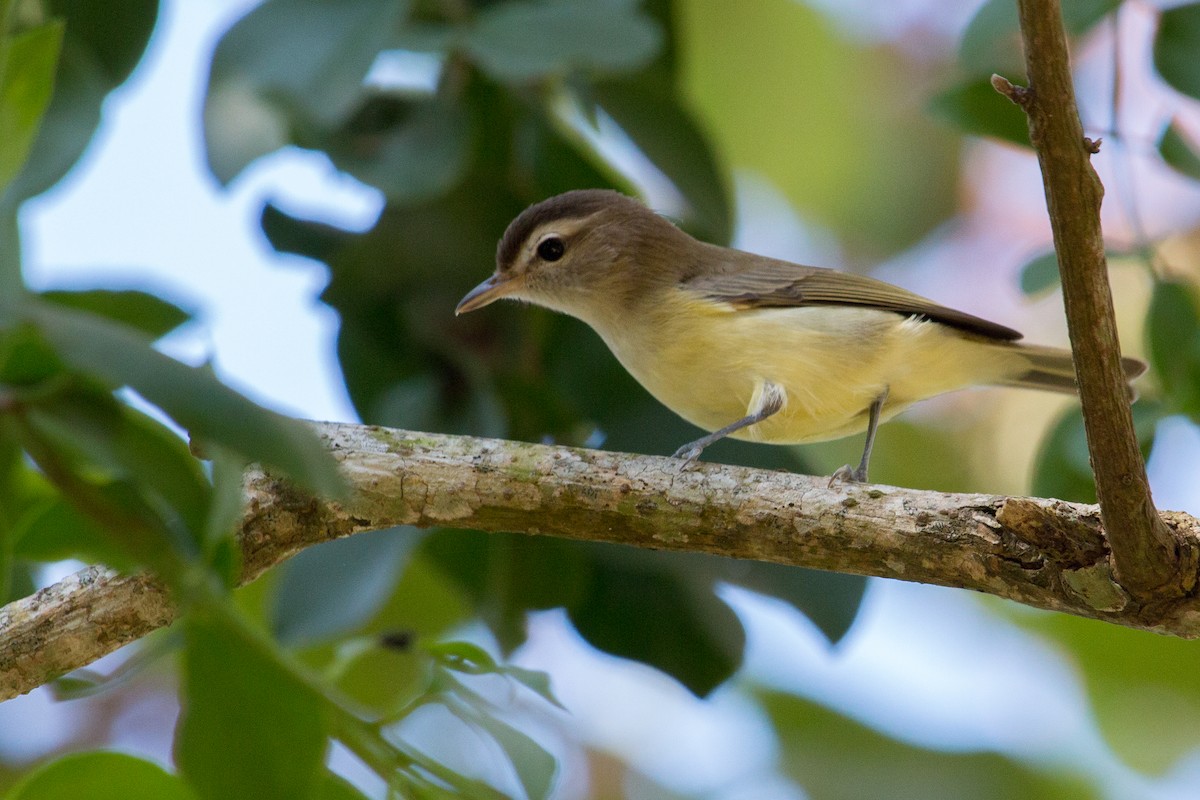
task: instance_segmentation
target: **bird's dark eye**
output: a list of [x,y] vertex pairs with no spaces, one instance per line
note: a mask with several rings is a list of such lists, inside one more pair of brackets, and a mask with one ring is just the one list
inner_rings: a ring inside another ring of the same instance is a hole
[[565,245],[561,238],[555,237],[548,237],[540,242],[537,247],[537,254],[543,261],[552,262],[559,260],[563,256],[565,249]]

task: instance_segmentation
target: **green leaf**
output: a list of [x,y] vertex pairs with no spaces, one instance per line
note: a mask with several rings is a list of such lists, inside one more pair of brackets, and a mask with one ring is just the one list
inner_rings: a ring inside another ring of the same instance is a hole
[[3,206],[4,193],[0,190],[0,325],[7,325],[10,321],[11,310],[25,295],[27,291],[22,272],[20,234],[15,205]]
[[206,447],[205,458],[209,461],[212,484],[212,499],[206,520],[202,540],[208,563],[223,580],[224,585],[228,588],[235,587],[242,571],[242,548],[236,536],[238,525],[242,518],[245,502],[243,487],[246,464],[242,458],[223,447],[209,443]]
[[[1056,253],[1052,250],[1033,258],[1022,267],[1020,279],[1020,285],[1022,292],[1028,296],[1037,295],[1058,288],[1060,284],[1060,280]],[[1110,261],[1128,256],[1127,253],[1108,251],[1105,257]]]
[[[988,0],[978,10],[964,32],[959,49],[959,63],[972,74],[983,75],[1023,72],[1022,44],[1016,3],[1011,0]],[[1066,0],[1062,5],[1063,25],[1070,36],[1081,36],[1120,5],[1121,0]]]
[[424,649],[434,660],[447,669],[473,675],[497,673],[498,667],[496,660],[483,648],[473,643],[464,641],[450,641],[427,644]]
[[571,606],[587,591],[591,559],[583,549],[571,542],[505,534],[483,534],[471,531],[441,531],[426,541],[425,549],[440,569],[466,591],[505,652],[510,652],[524,641],[527,611]]
[[7,800],[65,800],[69,798],[87,798],[91,800],[195,800],[196,796],[180,778],[165,771],[162,767],[134,756],[113,752],[85,752],[64,756],[49,762],[31,773],[5,795]]
[[41,570],[35,565],[19,561],[11,561],[8,568],[6,581],[0,581],[0,588],[5,592],[0,598],[3,604],[32,595],[36,592],[42,579]]
[[71,558],[79,559],[89,563],[102,563],[117,570],[132,571],[137,565],[125,548],[95,522],[82,514],[64,498],[57,497],[27,512],[14,529],[14,556],[32,561],[51,562]]
[[[954,214],[955,187],[962,160],[960,139],[947,127],[934,123],[913,98],[912,61],[897,49],[851,36],[817,3],[770,0],[766,2],[671,3],[686,68],[680,70],[683,96],[692,104],[723,160],[757,185],[786,199],[808,228],[825,231],[872,259],[882,259],[914,245]],[[808,82],[798,91],[799,75],[828,77]]]
[[[471,610],[455,584],[433,566],[419,552],[411,561],[386,604],[366,626],[362,635],[368,646],[359,646],[352,640],[324,650],[330,660],[327,666],[317,666],[336,681],[339,691],[361,706],[376,711],[382,718],[398,713],[429,683],[430,661],[422,645],[445,636],[450,627],[464,624],[471,619]],[[384,638],[407,640],[415,645],[405,648],[379,646],[379,639]],[[310,655],[317,659],[319,652]]]
[[43,299],[62,306],[92,313],[123,324],[147,334],[157,339],[189,321],[193,317],[190,313],[167,301],[143,291],[95,289],[79,291],[53,290],[40,293]]
[[[514,183],[524,186],[530,186],[531,197],[544,198],[582,187],[601,188],[618,188],[619,180],[612,169],[603,164],[591,148],[581,146],[578,141],[569,138],[559,129],[551,125],[542,113],[527,113],[520,116],[514,124],[512,153],[510,157]],[[621,187],[629,191],[631,187]]]
[[318,0],[268,0],[237,22],[222,38],[213,57],[204,109],[205,141],[209,167],[221,184],[227,184],[255,159],[290,143],[290,130],[295,122],[334,129],[360,102],[364,79],[380,51],[385,48],[408,10],[408,0],[343,0],[334,4]]
[[[0,514],[0,604],[6,604],[19,596],[14,591],[17,574],[16,562],[13,556],[13,548],[9,520],[5,518],[8,514]],[[0,490],[8,488],[0,484]]]
[[1033,614],[1015,608],[1010,618],[1027,628],[1051,639],[1070,659],[1073,672],[1081,676],[1102,735],[1119,757],[1133,769],[1152,775],[1162,775],[1200,748],[1200,684],[1196,679],[1197,655],[1195,642],[1063,614]]
[[562,710],[567,710],[554,694],[551,685],[551,679],[548,673],[536,670],[532,670],[510,665],[502,665],[499,670],[500,673],[520,683],[541,697],[550,704]]
[[475,134],[469,110],[465,104],[446,98],[413,101],[377,94],[369,99],[348,122],[328,137],[318,137],[317,145],[328,153],[335,166],[382,191],[391,202],[411,203],[439,196],[455,186],[464,176],[470,164]]
[[105,677],[88,670],[77,670],[73,673],[59,678],[52,681],[47,685],[55,700],[59,702],[69,700],[85,698],[102,693],[108,685]]
[[[486,781],[469,777],[451,770],[417,750],[411,750],[405,754],[416,769],[406,776],[409,780],[402,782],[403,790],[401,795],[407,800],[410,796],[414,800],[456,800],[460,798],[469,798],[469,800],[512,800],[509,796],[503,794]],[[421,772],[436,777],[436,782],[425,777]]]
[[63,376],[66,366],[33,325],[17,325],[0,331],[0,383],[6,384],[10,390],[20,387],[31,387],[35,393],[42,388],[41,384],[56,376]]
[[1195,56],[1200,50],[1200,3],[1193,3],[1172,8],[1162,12],[1153,50],[1154,65],[1165,81],[1177,90],[1194,98],[1200,98],[1200,63]]
[[1020,34],[1017,4],[1009,0],[987,0],[978,9],[964,31],[958,50],[958,61],[971,75],[1010,74],[1023,71],[1022,41]]
[[280,664],[279,655],[270,651],[272,645],[223,622],[194,613],[184,620],[187,645],[184,658],[183,707],[175,738],[175,758],[181,772],[202,798],[217,800],[239,797],[287,798],[294,800],[317,797],[322,782],[327,735],[321,698]]
[[[1066,411],[1051,430],[1042,444],[1035,464],[1031,490],[1034,495],[1087,503],[1097,502],[1093,475],[1091,469],[1081,409],[1076,405]],[[1132,408],[1135,431],[1143,458],[1147,458],[1152,445],[1155,426],[1164,413],[1161,405],[1141,399]]]
[[158,406],[196,439],[214,441],[252,461],[280,469],[300,483],[322,494],[336,494],[344,489],[335,464],[316,436],[303,424],[261,408],[219,382],[208,370],[187,366],[154,350],[147,335],[90,314],[43,303],[29,303],[22,309],[66,362],[80,371],[95,376],[113,386],[130,386],[149,402]]
[[714,595],[714,559],[689,558],[612,546],[590,546],[556,540],[463,531],[444,531],[426,541],[425,552],[470,595],[503,646],[511,649],[524,640],[524,623],[527,610],[565,607],[581,635],[601,650],[660,668],[701,696],[730,676],[740,662],[744,633],[734,613]]
[[558,764],[549,752],[528,735],[500,719],[491,708],[481,708],[468,701],[454,702],[459,695],[451,695],[446,702],[447,709],[467,723],[485,731],[502,750],[515,770],[528,798],[532,800],[543,800],[550,794]]
[[367,800],[366,796],[350,783],[342,777],[326,772],[323,776],[317,795],[317,800]]
[[3,194],[1,205],[11,206],[52,186],[71,168],[87,146],[100,122],[100,109],[105,96],[128,77],[144,51],[157,18],[158,0],[109,0],[99,3],[88,0],[46,0],[45,13],[64,20],[66,27],[54,82],[54,92],[24,168]]
[[696,588],[709,587],[707,591],[712,592],[721,581],[783,600],[805,615],[834,643],[842,638],[856,619],[867,580],[860,576],[846,575],[754,561],[721,557],[698,553],[654,553],[639,559],[677,576],[688,585]]
[[475,644],[463,641],[447,641],[424,645],[424,649],[441,668],[469,675],[500,675],[511,678],[537,694],[554,706],[563,707],[551,690],[549,675],[541,671],[531,670],[497,662],[487,651]]
[[28,157],[45,111],[52,97],[55,70],[61,46],[64,27],[62,21],[53,21],[14,36],[8,41],[4,53],[7,57],[5,63],[0,65],[0,142],[4,143],[0,150],[0,193],[18,173]]
[[116,87],[127,79],[141,58],[157,22],[158,2],[154,0],[110,0],[101,6],[88,0],[47,0],[46,5],[51,13],[67,20],[67,48],[76,53],[111,87]]
[[1173,408],[1188,414],[1195,420],[1200,418],[1200,309],[1194,287],[1190,284],[1168,281],[1158,281],[1155,285],[1146,321],[1146,334],[1150,361],[1159,379],[1167,403]]
[[178,436],[150,417],[118,402],[101,390],[81,387],[59,393],[27,408],[24,419],[29,428],[71,463],[79,474],[129,483],[161,521],[162,530],[169,531],[176,549],[188,557],[199,552],[211,498],[211,487],[198,462]]
[[1010,101],[993,88],[988,78],[972,79],[943,91],[932,99],[929,107],[932,114],[955,125],[967,133],[995,138],[1024,147],[1030,147],[1027,123],[1024,113]]
[[805,797],[814,800],[874,800],[878,798],[919,798],[923,800],[1010,800],[1015,797],[1024,800],[1089,800],[1103,797],[1098,788],[1086,779],[1081,768],[1038,769],[1007,756],[988,752],[947,752],[926,748],[888,737],[860,723],[811,702],[784,694],[759,690],[758,694],[780,738],[780,769],[802,787]]
[[260,226],[271,245],[280,253],[296,254],[328,263],[338,252],[358,237],[339,228],[323,223],[292,217],[268,202],[264,206],[260,221]]
[[108,539],[124,553],[116,565],[120,566],[132,559],[172,577],[179,562],[196,559],[210,499],[210,487],[198,463],[178,436],[156,421],[116,401],[108,391],[78,381],[29,404],[17,420],[22,445],[46,476],[82,511],[102,526]]
[[632,0],[608,0],[588,2],[584,0],[549,0],[542,2],[514,2],[491,4],[478,14],[463,38],[463,45],[469,57],[493,77],[511,83],[526,83],[546,77],[563,76],[577,69],[607,73],[632,71],[652,60],[662,45],[663,35],[657,24],[638,9]]
[[744,561],[722,558],[718,574],[721,579],[766,595],[786,601],[806,616],[835,644],[847,633],[857,616],[867,581],[865,577],[825,572],[762,562]]
[[1180,173],[1195,180],[1200,180],[1200,156],[1197,152],[1195,145],[1185,136],[1178,124],[1177,120],[1173,119],[1164,129],[1157,142],[1157,150],[1166,163]]
[[651,665],[673,677],[698,696],[704,697],[733,674],[741,662],[745,631],[733,611],[713,594],[711,582],[702,576],[698,586],[685,578],[618,556],[595,561],[588,593],[567,608],[569,616],[581,636],[602,651]]
[[733,223],[725,178],[718,167],[714,150],[693,116],[682,104],[675,88],[651,75],[618,82],[605,82],[593,88],[596,100],[638,147],[674,184],[689,206],[688,220],[693,233],[710,243],[727,244],[732,237]]
[[1031,489],[1034,495],[1041,497],[1050,497],[1077,502],[1096,503],[1094,479],[1091,471],[1086,438],[1081,411],[1078,407],[1072,407],[1056,423],[1041,446],[1039,455],[1035,465]]
[[1061,4],[1064,27],[1069,35],[1075,37],[1084,35],[1111,13],[1120,7],[1124,0],[1068,0]]
[[471,596],[504,647],[514,647],[524,639],[524,623],[527,610],[565,607],[580,633],[593,645],[612,654],[651,664],[673,676],[698,695],[706,694],[731,675],[740,662],[745,633],[735,615],[713,592],[714,574],[708,561],[614,546],[590,546],[556,540],[463,531],[444,531],[426,540],[425,552]]
[[1030,296],[1042,293],[1057,287],[1060,282],[1056,252],[1052,251],[1035,257],[1021,269],[1020,286],[1023,293]]
[[272,626],[276,636],[287,645],[304,645],[331,638],[360,627],[377,612],[390,595],[412,551],[421,541],[423,532],[407,527],[366,532],[306,549],[282,566],[272,605]]
[[22,535],[25,521],[38,506],[48,501],[54,493],[42,476],[31,467],[20,443],[19,430],[0,414],[0,496],[5,500],[0,505],[0,606],[35,591],[32,579],[32,565],[27,564],[15,554],[16,545]]

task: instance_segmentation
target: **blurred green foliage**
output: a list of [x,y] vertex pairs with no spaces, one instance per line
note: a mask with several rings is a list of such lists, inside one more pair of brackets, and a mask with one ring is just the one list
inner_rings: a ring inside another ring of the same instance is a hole
[[1180,5],[1165,11],[1161,14],[1153,51],[1154,65],[1160,76],[1175,89],[1194,98],[1200,98],[1200,73],[1195,60],[1195,44],[1200,35],[1200,4],[1191,3]]
[[677,16],[684,43],[681,52],[685,95],[693,101],[725,160],[740,169],[768,177],[805,217],[836,232],[851,258],[868,263],[911,244],[952,214],[959,138],[931,122],[921,109],[921,97],[894,52],[849,40],[821,12],[791,0],[764,0],[755,4],[679,2]]
[[[558,704],[544,675],[513,667],[454,635],[475,620],[486,625],[503,655],[523,644],[529,612],[558,608],[594,647],[659,668],[701,697],[727,682],[741,664],[746,632],[717,591],[729,583],[778,598],[803,612],[835,643],[857,616],[864,579],[751,563],[468,531],[383,531],[311,549],[268,578],[262,609],[243,612],[227,595],[239,568],[231,533],[239,515],[242,465],[256,460],[321,493],[341,489],[331,461],[306,427],[255,406],[201,369],[162,356],[153,342],[191,319],[190,313],[144,292],[101,289],[30,293],[21,277],[16,212],[20,202],[58,183],[93,139],[104,98],[133,72],[158,19],[155,0],[0,0],[0,491],[0,600],[31,593],[37,564],[72,557],[129,570],[149,566],[169,581],[184,609],[182,714],[174,741],[178,776],[131,756],[97,752],[58,759],[25,776],[8,797],[119,796],[353,798],[363,795],[324,767],[330,740],[340,741],[403,797],[551,797],[558,781],[556,760],[511,709],[513,693],[544,715]],[[734,230],[730,169],[767,175],[799,211],[837,236],[852,263],[867,262],[914,244],[951,217],[962,132],[1027,143],[1022,115],[986,83],[993,71],[1019,79],[1021,60],[1013,2],[987,0],[965,31],[952,81],[937,91],[912,78],[913,63],[897,50],[847,39],[819,12],[790,0],[742,4],[665,0],[266,0],[221,36],[211,64],[203,114],[208,169],[226,186],[258,159],[292,145],[325,153],[337,168],[380,190],[387,204],[370,230],[350,233],[264,204],[260,226],[273,248],[326,263],[331,278],[320,298],[339,313],[338,351],[349,395],[365,423],[667,453],[695,432],[648,397],[582,324],[535,309],[500,307],[456,321],[454,303],[490,270],[496,239],[526,205],[572,187],[636,187],[594,142],[614,126],[678,193],[681,225],[705,240],[727,244]],[[991,753],[941,753],[903,743],[806,701],[761,691],[759,698],[781,740],[780,768],[812,797],[1093,797],[1100,791],[1081,776]],[[1160,772],[1193,749],[1200,734],[1190,645],[1058,616],[1019,617],[1077,657],[1108,741],[1137,769]],[[1193,284],[1156,278],[1146,329],[1159,396],[1135,409],[1146,448],[1163,414],[1200,414],[1200,313]],[[883,432],[879,468],[898,482],[946,490],[974,488],[956,437],[897,422]],[[1049,434],[1036,471],[1035,491],[1072,500],[1094,496],[1079,413],[1069,411]],[[1162,12],[1153,64],[1170,87],[1200,97],[1200,3]],[[471,733],[504,768],[459,774],[408,740],[406,721],[435,708]],[[805,469],[795,452],[722,441],[711,458],[769,468]],[[1200,176],[1194,138],[1174,119],[1164,127],[1157,150],[1184,177]],[[1063,7],[1069,33],[1080,39],[1119,9],[1118,0],[1074,0]],[[366,80],[380,60],[397,51],[427,67],[405,81]],[[189,434],[209,460],[204,465],[160,418],[128,405],[120,390],[129,388]],[[1056,285],[1053,254],[1037,257],[1021,274],[1027,294]],[[821,469],[847,460],[835,446],[813,451]],[[82,674],[63,691],[92,692],[102,683]]]
[[[1081,773],[1044,771],[992,752],[941,752],[890,738],[850,718],[791,695],[760,690],[759,698],[780,734],[784,769],[812,800],[871,800],[884,797],[896,800],[952,800],[969,797],[979,800],[1008,800],[1012,798],[1055,800],[1062,798],[1086,800],[1103,796]],[[853,753],[853,759],[845,759],[843,753]]]
[[1146,327],[1149,353],[1152,365],[1172,406],[1169,411],[1188,414],[1193,420],[1200,419],[1200,308],[1195,285],[1165,280],[1156,283],[1152,297]]
[[[1022,113],[1012,103],[992,89],[989,78],[995,73],[1017,82],[1024,73],[1024,48],[1020,34],[1017,3],[1013,0],[987,0],[978,10],[964,32],[959,44],[958,65],[962,78],[936,96],[930,106],[932,113],[975,135],[990,136],[1022,146],[1029,146],[1029,136]],[[1069,36],[1078,40],[1104,19],[1109,19],[1121,4],[1121,0],[1068,0],[1062,4],[1064,27]]]
[[0,72],[0,138],[6,145],[0,152],[0,186],[7,186],[24,164],[37,133],[40,121],[53,92],[53,71],[57,63],[62,40],[62,22],[51,22],[5,39]]
[[[11,214],[22,200],[44,191],[59,181],[81,156],[99,124],[101,105],[106,95],[126,80],[141,57],[157,20],[158,0],[112,0],[101,4],[86,0],[43,0],[37,3],[6,2],[6,7],[20,6],[19,12],[40,17],[44,24],[60,24],[64,26],[61,49],[52,81],[53,93],[43,115],[27,159],[11,181],[0,181],[0,212]],[[22,15],[14,14],[18,22]]]
[[1151,775],[1160,775],[1200,748],[1200,682],[1195,677],[1200,658],[1194,642],[1063,615],[1032,613],[1021,610],[1012,615],[1027,627],[1051,637],[1070,653],[1081,674],[1100,729],[1111,746],[1133,768]]
[[94,800],[194,800],[197,796],[182,779],[166,772],[163,768],[148,761],[126,754],[99,751],[71,755],[52,761],[26,776],[7,796],[11,800],[62,800],[66,798],[88,797]]
[[322,775],[329,721],[325,718],[323,698],[279,663],[269,644],[218,617],[198,611],[185,620],[186,643],[183,670],[183,709],[176,732],[175,757],[181,775],[194,787],[200,797],[315,797]]
[[1157,145],[1159,153],[1165,162],[1185,176],[1194,180],[1200,180],[1200,159],[1195,146],[1181,130],[1177,122],[1173,119],[1161,132]]

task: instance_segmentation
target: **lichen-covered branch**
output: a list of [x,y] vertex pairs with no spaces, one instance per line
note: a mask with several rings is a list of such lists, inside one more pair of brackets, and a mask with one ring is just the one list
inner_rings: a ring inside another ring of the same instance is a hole
[[1195,555],[1180,555],[1176,539],[1153,505],[1126,393],[1100,221],[1103,188],[1089,160],[1099,145],[1084,138],[1074,94],[1067,42],[1059,0],[1019,0],[1019,14],[1030,86],[1022,91],[1001,80],[993,83],[1026,111],[1031,139],[1039,160],[1058,260],[1089,448],[1102,513],[1118,572],[1130,593],[1150,599],[1170,590],[1181,596],[1191,591],[1187,562]]
[[[355,425],[318,425],[354,489],[350,498],[340,503],[318,500],[261,471],[250,474],[242,530],[246,582],[308,546],[361,531],[399,525],[440,526],[516,532],[710,554],[973,589],[1035,606],[1181,636],[1200,637],[1200,602],[1194,596],[1133,597],[1114,575],[1109,548],[1096,507],[1053,500],[932,492],[852,484],[828,485],[828,479],[705,463],[684,471],[674,459],[463,437],[415,433]],[[23,693],[66,671],[80,667],[170,621],[173,615],[167,595],[148,579],[120,577],[93,568],[33,596],[0,609],[0,700]],[[1200,521],[1179,513],[1166,518],[1182,542],[1200,542]],[[1198,564],[1190,563],[1189,592],[1194,588]]]

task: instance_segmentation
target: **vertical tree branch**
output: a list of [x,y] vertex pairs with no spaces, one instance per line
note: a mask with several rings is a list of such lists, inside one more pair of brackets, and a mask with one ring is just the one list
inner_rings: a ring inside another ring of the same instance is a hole
[[1020,23],[1030,87],[1023,91],[999,79],[996,86],[1027,112],[1031,140],[1038,156],[1059,265],[1092,468],[1115,565],[1124,586],[1136,595],[1146,596],[1171,584],[1180,585],[1177,543],[1153,506],[1143,461],[1137,444],[1122,368],[1100,221],[1103,188],[1089,160],[1099,145],[1085,139],[1074,96],[1067,43],[1059,0],[1019,0]]

